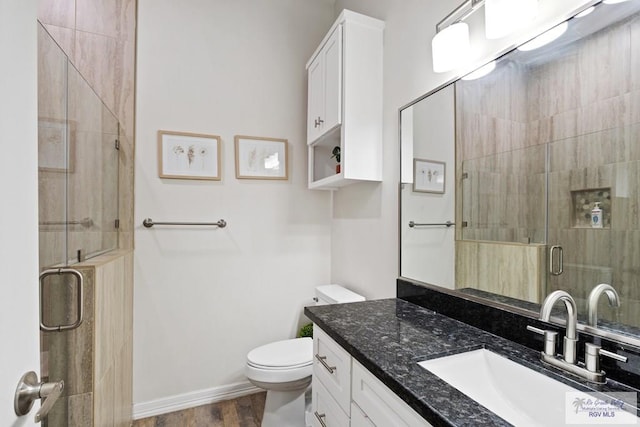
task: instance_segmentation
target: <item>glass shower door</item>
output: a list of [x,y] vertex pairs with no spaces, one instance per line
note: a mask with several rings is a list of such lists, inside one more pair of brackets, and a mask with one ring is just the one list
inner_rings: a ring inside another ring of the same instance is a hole
[[117,119],[105,106],[74,67],[69,74],[69,100],[68,105],[69,145],[71,172],[67,175],[68,183],[68,213],[69,219],[67,260],[71,263],[79,262],[116,248],[118,243],[116,223],[118,212],[118,139],[119,125]]
[[[636,256],[640,247],[640,221],[638,217],[640,165],[636,138],[640,131],[640,124],[632,126],[608,129],[550,143],[549,196],[549,247],[558,246],[562,247],[562,262],[561,269],[558,251],[550,254],[548,280],[548,292],[559,289],[567,290],[577,301],[579,314],[586,319],[587,308],[586,301],[592,289],[600,283],[611,284],[621,296],[621,308],[610,307],[606,298],[601,298],[598,305],[599,318],[640,328],[640,258]],[[603,210],[603,228],[592,228],[591,223],[591,212],[597,201]]]
[[526,244],[546,242],[546,190],[545,183],[546,145],[538,145],[530,147],[504,152],[464,161],[462,167],[462,216],[464,223],[462,230],[462,240],[522,243]]

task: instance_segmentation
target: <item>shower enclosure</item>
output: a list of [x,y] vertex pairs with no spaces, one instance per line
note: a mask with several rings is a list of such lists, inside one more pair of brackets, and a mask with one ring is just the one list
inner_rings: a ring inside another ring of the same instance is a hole
[[[100,347],[104,342],[96,332],[97,318],[99,288],[91,269],[85,265],[86,260],[105,254],[118,248],[118,156],[119,124],[117,119],[106,107],[44,28],[38,25],[38,138],[39,221],[39,260],[40,272],[50,272],[41,276],[41,380],[46,381],[65,381],[65,387],[62,396],[44,421],[47,426],[93,426],[96,413],[100,411],[96,398],[99,370],[95,365],[101,361]],[[72,274],[60,274],[62,266],[77,269],[84,278],[84,292],[79,282]]]

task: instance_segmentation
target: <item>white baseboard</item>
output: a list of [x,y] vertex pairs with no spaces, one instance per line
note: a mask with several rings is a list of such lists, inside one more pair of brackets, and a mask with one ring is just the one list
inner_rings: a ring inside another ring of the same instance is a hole
[[133,419],[135,420],[168,413],[208,404],[231,399],[255,393],[263,390],[247,382],[233,384],[176,395],[141,403],[137,403],[133,405]]

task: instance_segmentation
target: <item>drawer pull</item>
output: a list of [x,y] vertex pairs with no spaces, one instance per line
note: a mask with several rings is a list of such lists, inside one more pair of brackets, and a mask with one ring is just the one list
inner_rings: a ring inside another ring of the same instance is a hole
[[327,357],[325,356],[320,356],[319,354],[315,354],[315,357],[332,375],[337,368],[338,367],[332,366],[334,367],[329,366],[325,361]]
[[321,425],[323,427],[327,427],[326,423],[324,422],[324,418],[326,418],[326,414],[319,414],[318,411],[315,411],[314,415]]

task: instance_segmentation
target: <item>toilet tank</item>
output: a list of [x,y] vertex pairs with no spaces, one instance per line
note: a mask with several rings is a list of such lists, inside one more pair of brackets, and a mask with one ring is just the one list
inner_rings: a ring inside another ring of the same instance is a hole
[[337,284],[332,284],[328,285],[317,286],[315,290],[316,296],[316,305],[322,305],[365,301],[364,297]]

